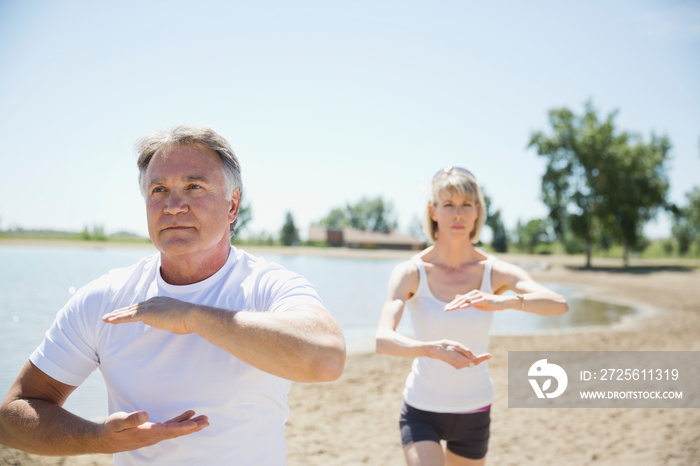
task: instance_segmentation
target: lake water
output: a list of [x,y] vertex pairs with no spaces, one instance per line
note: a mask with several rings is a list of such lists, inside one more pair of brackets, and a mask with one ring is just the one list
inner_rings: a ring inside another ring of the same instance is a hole
[[[110,269],[131,265],[152,251],[141,249],[98,249],[0,246],[0,396],[4,397],[17,374],[29,355],[41,341],[57,312],[70,297],[72,292]],[[353,259],[310,256],[289,256],[265,254],[265,259],[282,265],[305,276],[317,289],[325,305],[340,322],[350,348],[373,339],[377,321],[386,295],[388,279],[392,269],[402,260]],[[570,312],[560,317],[544,317],[517,311],[502,311],[495,314],[492,334],[525,333],[567,329],[584,326],[612,324],[637,311],[628,307],[577,298],[573,287],[547,285],[568,297]],[[66,408],[86,418],[101,418],[106,414],[106,391],[100,375],[96,371],[69,399]],[[411,334],[410,320],[404,317],[398,330]]]

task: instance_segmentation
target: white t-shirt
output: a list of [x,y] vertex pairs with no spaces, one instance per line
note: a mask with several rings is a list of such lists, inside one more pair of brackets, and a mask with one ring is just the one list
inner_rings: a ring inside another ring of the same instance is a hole
[[[442,413],[457,413],[479,409],[491,404],[493,400],[493,385],[488,370],[488,361],[471,368],[457,369],[441,360],[425,357],[419,357],[414,360],[411,372],[407,378],[403,396],[408,405],[421,410]],[[463,344],[476,354],[487,352],[489,340],[489,333],[493,318],[493,312],[484,311],[471,307],[448,312],[444,311],[444,307],[447,303],[436,298],[430,290],[424,264],[418,255],[411,258],[419,273],[419,285],[415,295],[406,301],[406,308],[410,315],[415,337],[419,341],[432,341],[446,339],[457,341]],[[491,273],[495,257],[489,256],[486,263],[480,290],[492,294]]]
[[290,386],[289,381],[254,368],[195,334],[178,335],[139,323],[107,324],[100,319],[105,313],[159,296],[166,296],[189,302],[226,309],[266,312],[282,312],[296,305],[323,305],[313,286],[301,276],[232,247],[226,264],[212,276],[202,282],[185,286],[170,286],[160,277],[160,254],[147,257],[129,268],[113,270],[79,290],[58,314],[45,339],[30,357],[31,362],[48,375],[65,384],[78,386],[98,367],[101,371],[107,387],[109,412],[147,410],[151,422],[164,422],[190,409],[209,418],[210,426],[196,433],[161,442],[156,445],[114,455],[115,465],[148,464],[253,465],[286,463],[284,425],[289,414],[287,396]]

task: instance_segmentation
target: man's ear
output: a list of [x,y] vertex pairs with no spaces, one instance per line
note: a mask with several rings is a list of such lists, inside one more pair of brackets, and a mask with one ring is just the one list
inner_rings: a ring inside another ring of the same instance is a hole
[[230,201],[231,205],[230,204],[230,209],[228,215],[229,223],[233,223],[236,219],[238,215],[239,210],[241,201],[240,190],[236,188],[232,193]]

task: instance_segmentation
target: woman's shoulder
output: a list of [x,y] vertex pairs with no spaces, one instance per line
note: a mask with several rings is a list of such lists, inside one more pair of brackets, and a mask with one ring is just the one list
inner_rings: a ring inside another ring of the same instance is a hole
[[407,260],[400,263],[395,266],[392,273],[395,276],[399,277],[403,277],[418,276],[418,268],[421,261],[415,259],[419,257],[416,255]]
[[517,265],[507,261],[499,259],[494,256],[488,256],[492,262],[493,272],[507,275],[520,276],[526,273],[524,269]]
[[494,290],[500,290],[495,293],[499,294],[506,289],[515,289],[517,283],[525,281],[532,281],[532,279],[526,270],[515,264],[503,260],[497,259],[493,261],[492,270],[492,285]]
[[420,273],[419,275],[420,260],[417,260],[418,255],[411,258],[396,265],[392,272],[390,280],[390,289],[399,290],[408,297],[412,296],[418,288]]
[[417,263],[415,262],[426,264],[432,264],[435,256],[435,246],[430,246],[411,257],[410,262]]

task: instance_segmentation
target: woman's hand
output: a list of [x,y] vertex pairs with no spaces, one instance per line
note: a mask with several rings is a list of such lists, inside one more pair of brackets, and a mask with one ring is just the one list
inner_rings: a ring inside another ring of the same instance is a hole
[[463,309],[472,306],[480,310],[487,311],[493,311],[505,309],[510,298],[504,296],[491,294],[478,290],[473,290],[463,295],[458,295],[449,303],[444,308],[445,311],[451,311],[459,309]]
[[458,342],[449,340],[439,340],[441,341],[432,342],[429,346],[428,356],[435,359],[438,359],[449,364],[457,369],[462,369],[466,367],[473,367],[491,358],[491,354],[485,353],[478,355],[474,354],[470,349]]

